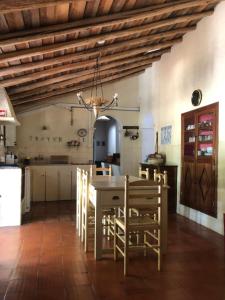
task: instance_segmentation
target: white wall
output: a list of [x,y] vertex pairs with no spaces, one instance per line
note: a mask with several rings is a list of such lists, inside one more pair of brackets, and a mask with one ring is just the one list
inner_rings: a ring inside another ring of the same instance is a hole
[[[93,114],[83,109],[74,109],[73,116],[74,121],[72,126],[70,123],[71,117],[70,109],[65,109],[67,103],[78,103],[75,94],[71,93],[64,96],[59,96],[54,98],[54,102],[58,104],[30,112],[18,115],[21,126],[17,128],[17,147],[16,151],[21,156],[25,156],[34,157],[40,155],[47,157],[53,154],[58,155],[69,155],[71,162],[78,163],[85,163],[93,159],[93,143],[94,121]],[[118,131],[121,148],[121,170],[122,174],[128,173],[134,175],[138,173],[138,164],[140,160],[140,145],[139,140],[133,142],[125,138],[124,139],[122,125],[138,125],[139,115],[139,111],[122,111],[108,110],[106,114],[117,120],[119,125]],[[119,106],[131,108],[139,106],[138,90],[139,92],[139,81],[137,76],[136,76],[108,85],[104,85],[104,96],[110,99],[116,91],[119,95]],[[66,142],[73,139],[80,140],[81,144],[80,148],[68,148]],[[77,131],[80,127],[88,130],[88,134],[84,139],[77,136]],[[47,126],[48,130],[42,130],[43,125]],[[83,96],[88,95],[86,91]],[[60,107],[59,103],[64,103]]]
[[118,148],[117,143],[118,139],[117,138],[118,134],[117,125],[116,121],[113,119],[109,119],[111,120],[107,122],[108,135],[107,146],[107,154],[109,155],[113,155],[113,153],[116,153]]
[[[167,153],[167,161],[178,165],[178,212],[220,233],[223,233],[223,214],[225,211],[225,149],[225,137],[224,133],[225,123],[225,57],[224,53],[225,45],[225,36],[224,32],[225,24],[225,2],[218,5],[213,15],[202,20],[198,25],[196,30],[185,35],[183,42],[178,45],[173,47],[171,52],[163,56],[160,62],[154,64],[152,68],[140,76],[140,83],[143,87],[140,92],[141,109],[140,120],[146,119],[147,114],[152,116],[152,129],[160,131],[161,126],[172,125],[172,145],[160,145],[159,150]],[[219,101],[219,149],[218,172],[218,219],[211,217],[179,204],[181,159],[181,113],[195,109],[191,104],[191,94],[196,89],[202,89],[203,95],[202,106]]]

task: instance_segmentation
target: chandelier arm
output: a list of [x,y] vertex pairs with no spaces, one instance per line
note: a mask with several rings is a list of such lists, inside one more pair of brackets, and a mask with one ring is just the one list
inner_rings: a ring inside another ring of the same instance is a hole
[[[104,106],[105,107],[100,108],[101,111],[104,111],[111,107],[113,107],[112,103],[113,104],[115,100],[113,97],[113,99],[109,104]],[[116,106],[116,105],[115,104],[115,106]]]
[[93,110],[92,106],[87,104],[84,100],[82,96],[79,96],[79,98],[84,106],[87,110],[92,111]]

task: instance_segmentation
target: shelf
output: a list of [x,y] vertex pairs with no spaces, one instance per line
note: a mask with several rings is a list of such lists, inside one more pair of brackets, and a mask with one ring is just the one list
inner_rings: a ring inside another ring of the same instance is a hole
[[207,141],[198,141],[198,144],[213,144],[213,140],[209,140]]
[[194,129],[187,129],[186,128],[185,133],[194,132],[196,130]]
[[209,127],[200,127],[198,128],[200,132],[201,131],[213,131],[213,127],[211,126]]

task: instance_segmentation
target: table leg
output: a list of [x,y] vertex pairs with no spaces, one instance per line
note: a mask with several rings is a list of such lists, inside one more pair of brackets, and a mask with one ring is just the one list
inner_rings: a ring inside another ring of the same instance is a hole
[[161,238],[162,248],[162,254],[166,254],[167,250],[167,242],[168,220],[168,201],[167,192],[168,192],[167,188],[164,188],[163,186],[162,191],[162,221],[161,219],[162,225],[162,231],[161,235],[162,239]]
[[101,199],[101,193],[100,191],[96,191],[96,195],[95,210],[95,235],[94,252],[94,256],[96,260],[97,260],[101,259],[102,255],[102,237],[103,239],[102,232],[102,218]]

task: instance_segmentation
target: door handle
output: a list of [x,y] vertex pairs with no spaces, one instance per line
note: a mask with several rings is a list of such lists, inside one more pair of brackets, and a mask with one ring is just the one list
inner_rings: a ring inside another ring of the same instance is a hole
[[112,200],[120,200],[120,197],[118,196],[114,196],[113,195]]

